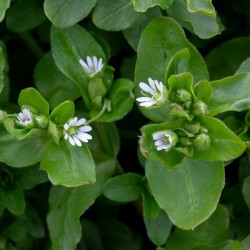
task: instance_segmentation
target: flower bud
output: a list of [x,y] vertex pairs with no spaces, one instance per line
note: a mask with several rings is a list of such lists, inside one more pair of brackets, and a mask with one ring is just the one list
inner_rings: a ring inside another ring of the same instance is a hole
[[180,89],[176,91],[171,93],[171,101],[179,103],[184,103],[188,102],[192,100],[192,94],[187,91],[183,89]]
[[188,132],[192,134],[198,134],[200,132],[200,128],[201,128],[199,123],[190,123],[192,122],[184,124],[184,129]]
[[197,136],[194,142],[195,147],[199,150],[202,151],[206,151],[208,148],[210,144],[210,139],[208,135],[204,134],[201,134]]
[[198,116],[203,116],[207,114],[208,113],[207,109],[207,105],[203,102],[199,100],[200,101],[195,102],[192,107],[193,111],[194,114]]
[[48,124],[48,119],[43,115],[38,115],[40,116],[35,116],[35,123],[37,127],[42,128],[47,128]]
[[180,146],[185,147],[189,147],[193,145],[192,140],[190,138],[186,137],[181,137],[180,136],[179,141]]

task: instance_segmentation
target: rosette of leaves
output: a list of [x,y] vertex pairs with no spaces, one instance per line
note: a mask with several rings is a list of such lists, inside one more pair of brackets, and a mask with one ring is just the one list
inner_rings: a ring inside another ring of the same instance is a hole
[[[127,114],[132,109],[134,97],[132,91],[134,86],[133,82],[127,79],[120,78],[113,81],[113,76],[114,68],[108,65],[108,59],[109,55],[104,53],[102,46],[107,47],[105,43],[99,45],[96,41],[85,29],[78,25],[63,30],[52,27],[51,32],[51,36],[52,54],[56,65],[59,70],[77,86],[78,92],[82,98],[86,109],[90,116],[97,121],[107,122],[119,120]],[[96,57],[98,60],[102,60],[104,64],[102,68],[97,74],[90,76],[89,74],[79,62],[80,60],[87,61],[87,57],[92,58]],[[45,60],[36,73],[37,82],[41,81],[40,76],[46,66]],[[68,97],[66,92],[64,98]],[[45,83],[45,78],[41,80]]]
[[64,140],[63,135],[64,124],[74,117],[75,107],[73,101],[66,101],[60,104],[50,112],[48,103],[41,95],[38,91],[33,88],[28,88],[21,91],[18,99],[18,103],[22,111],[28,110],[28,117],[24,117],[23,122],[30,120],[25,127],[21,121],[23,113],[15,114],[5,114],[4,122],[1,126],[1,148],[0,159],[8,165],[19,168],[29,166],[39,162],[42,169],[46,171],[51,182],[55,185],[60,184],[66,186],[77,186],[91,183],[95,183],[95,165],[86,142],[80,147],[73,147],[69,142]]
[[[148,107],[141,105],[137,105],[142,112],[151,122],[141,128],[142,135],[139,141],[142,154],[146,157],[145,170],[150,189],[160,208],[166,211],[173,224],[184,229],[192,229],[208,218],[214,211],[218,203],[221,192],[224,185],[224,168],[223,163],[238,158],[246,149],[246,143],[241,139],[219,119],[212,116],[228,111],[240,111],[247,110],[249,105],[247,96],[250,90],[247,84],[249,77],[248,73],[238,73],[234,76],[210,82],[204,61],[199,53],[187,40],[181,27],[171,17],[152,20],[142,33],[138,47],[138,55],[135,73],[135,94],[137,98],[142,96],[140,85],[149,78],[160,81],[168,92],[165,100]],[[204,187],[214,186],[209,194],[205,194]],[[177,199],[172,190],[179,190],[180,194]],[[158,48],[157,54],[153,48]]]

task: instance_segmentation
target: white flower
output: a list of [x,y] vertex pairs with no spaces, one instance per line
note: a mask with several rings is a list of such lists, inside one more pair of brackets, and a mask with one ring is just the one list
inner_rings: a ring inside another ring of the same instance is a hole
[[22,112],[21,112],[17,115],[18,121],[16,122],[25,127],[26,127],[30,124],[34,123],[33,122],[31,112],[27,109],[23,109]]
[[156,148],[158,151],[163,150],[168,151],[176,144],[178,139],[176,134],[174,132],[170,131],[159,131],[161,132],[157,132],[152,135],[153,139],[155,140],[155,144]]
[[140,101],[140,106],[147,107],[153,106],[153,105],[157,104],[161,104],[165,102],[167,95],[167,91],[165,87],[163,86],[162,82],[158,82],[157,80],[153,80],[150,78],[148,78],[148,83],[150,84],[143,83],[145,82],[140,82],[139,85],[142,91],[141,92],[144,96],[145,97],[140,97],[136,99],[139,103]]
[[102,62],[102,58],[99,59],[99,61],[95,55],[92,59],[90,56],[87,56],[87,63],[81,59],[80,58],[79,62],[82,66],[88,73],[90,77],[92,77],[102,70],[102,69],[104,65],[103,60]]
[[70,122],[65,124],[64,127],[64,139],[69,141],[73,146],[76,145],[80,147],[81,146],[82,146],[81,140],[82,141],[86,143],[93,138],[92,137],[92,136],[85,132],[88,132],[92,130],[92,127],[87,125],[83,125],[86,123],[86,119],[84,118],[78,120],[77,116],[76,118],[75,116]]

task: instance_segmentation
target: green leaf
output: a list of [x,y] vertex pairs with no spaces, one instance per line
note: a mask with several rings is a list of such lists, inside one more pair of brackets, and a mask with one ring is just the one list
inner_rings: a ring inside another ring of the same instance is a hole
[[6,10],[9,8],[10,4],[10,0],[2,0],[0,3],[0,22],[4,20],[2,19],[4,19]]
[[214,6],[213,8],[212,2],[211,0],[207,0],[200,2],[202,1],[196,0],[187,0],[187,7],[190,13],[191,12],[201,11],[209,13],[214,13],[215,11]]
[[87,17],[90,12],[95,5],[97,1],[98,0],[80,0],[74,1],[56,0],[45,0],[44,5],[44,9],[45,13],[55,27],[62,28],[67,28],[71,26],[72,26],[86,17]]
[[108,199],[120,202],[131,202],[140,198],[141,196],[141,192],[142,176],[138,174],[132,173],[127,173],[122,175],[116,176],[108,180],[105,184],[103,188],[103,193]]
[[24,212],[25,206],[25,201],[23,192],[20,186],[17,182],[13,183],[11,184],[13,185],[6,187],[8,188],[2,187],[0,187],[0,192],[1,198],[5,206],[9,211],[15,215],[20,215]]
[[63,30],[52,27],[51,32],[51,39],[52,53],[56,64],[59,69],[67,76],[76,83],[80,90],[86,105],[90,105],[90,101],[87,95],[87,83],[88,85],[87,77],[88,77],[83,68],[79,63],[80,57],[85,61],[87,56],[101,58],[105,61],[105,55],[101,47],[88,32],[79,25],[74,26]]
[[210,139],[210,144],[207,150],[201,151],[194,147],[192,159],[199,159],[211,161],[228,161],[239,157],[246,149],[246,144],[230,130],[225,126],[223,122],[215,118],[209,117],[201,117],[199,120],[201,126],[202,126],[208,130],[208,135]]
[[38,213],[31,205],[27,204],[25,212],[25,216],[24,216],[27,221],[28,226],[28,230],[29,234],[36,238],[43,238],[45,235],[45,231],[41,220]]
[[0,128],[1,133],[0,140],[0,161],[1,161],[13,167],[23,167],[32,165],[40,161],[43,154],[45,145],[47,141],[47,131],[43,130],[40,130],[35,133],[31,132],[30,136],[28,135],[25,139],[21,140],[17,140],[14,135],[8,134],[2,126]]
[[245,72],[250,73],[250,58],[248,58],[242,62],[239,67],[237,71],[236,70],[236,74],[241,72]]
[[130,0],[118,0],[120,1],[112,0],[101,0],[103,1],[98,1],[97,4],[94,9],[92,17],[94,23],[98,28],[109,31],[117,31],[126,29],[130,27],[140,20],[141,16],[140,14],[134,11],[132,4]]
[[74,102],[70,101],[65,101],[54,108],[50,115],[50,119],[56,124],[59,125],[63,125],[69,121],[74,115],[75,111],[75,107]]
[[13,171],[13,176],[15,180],[19,183],[23,190],[30,190],[34,188],[36,186],[43,183],[47,182],[48,180],[46,172],[40,169],[39,169],[37,165],[33,166],[27,167],[20,169],[15,169],[15,171]]
[[167,66],[165,80],[167,82],[170,76],[173,75],[178,75],[183,73],[187,71],[190,57],[190,53],[188,49],[186,48],[184,48],[174,54],[170,60]]
[[15,242],[16,242],[20,241],[24,239],[27,233],[27,223],[26,221],[22,219],[19,219],[11,223],[4,229],[3,234],[7,236],[8,236],[8,238]]
[[80,90],[75,84],[75,83],[63,74],[56,66],[52,56],[51,51],[42,57],[36,66],[34,74],[35,84],[38,90],[50,104],[51,108],[55,107],[61,103],[67,100],[74,100],[81,96]]
[[32,29],[36,27],[46,20],[46,17],[43,10],[43,0],[39,0],[35,1],[31,0],[20,0],[11,6],[7,13],[6,18],[7,27],[11,30],[15,32],[24,32]]
[[155,218],[150,220],[144,218],[144,222],[147,230],[147,234],[149,238],[154,244],[158,246],[162,246],[166,241],[170,233],[172,226],[172,224],[168,216],[165,212],[161,210]]
[[[81,227],[79,219],[82,214],[94,203],[96,198],[101,195],[102,191],[102,187],[108,178],[112,175],[114,168],[114,161],[110,161],[104,162],[97,166],[97,181],[96,185],[87,185],[71,189],[62,187],[52,187],[49,198],[49,203],[50,209],[47,217],[47,221],[53,250],[72,250],[76,248],[76,244],[80,241],[81,237]],[[63,223],[64,226],[60,227],[59,228],[58,223]]]
[[160,208],[156,202],[153,196],[149,192],[147,189],[142,189],[143,207],[143,215],[144,219],[148,220],[152,220],[157,217],[158,213],[160,212]]
[[229,239],[229,234],[228,230],[229,224],[229,214],[227,210],[223,205],[219,205],[215,211],[208,220],[204,222],[191,231],[185,231],[180,229],[176,229],[172,235],[169,238],[166,245],[167,249],[171,250],[180,249],[185,250],[189,250],[198,245],[202,242],[210,246],[214,246]]
[[138,12],[144,12],[148,10],[148,9],[153,7],[156,6],[156,5],[161,7],[161,9],[166,9],[171,5],[174,0],[131,0],[134,6],[134,9]]
[[210,247],[211,246],[204,245],[200,245],[196,247],[191,249],[192,250],[242,250],[242,247],[239,241],[228,240],[228,241],[219,245]]
[[[97,121],[102,122],[107,122],[116,121],[121,119],[128,113],[129,113],[133,106],[134,98],[134,96],[132,92],[134,85],[132,81],[127,79],[118,79],[113,82],[111,87],[107,95],[106,96],[107,99],[111,101],[111,109],[110,111],[106,111],[101,117],[97,119]],[[99,111],[93,111],[91,115],[93,117],[94,117],[101,111],[97,110]]]
[[130,46],[136,51],[137,51],[137,49],[140,37],[142,32],[146,26],[153,18],[158,17],[162,15],[160,8],[156,7],[158,8],[154,8],[150,9],[143,14],[143,18],[141,18],[139,22],[138,20],[134,25],[129,28],[125,30],[123,30],[123,34]]
[[217,21],[216,12],[213,7],[210,0],[206,0],[199,2],[196,0],[191,0],[187,1],[183,0],[175,0],[172,4],[167,10],[168,15],[169,15],[178,21],[184,27],[198,36],[203,39],[207,39],[212,37],[220,33],[220,29],[219,25]]
[[243,246],[245,250],[249,250],[250,248],[250,235],[248,235],[242,242],[242,246]]
[[5,85],[5,69],[6,65],[5,58],[3,51],[3,49],[0,45],[0,93],[2,92]]
[[116,123],[94,123],[93,125],[92,136],[96,139],[89,142],[89,146],[94,159],[101,161],[106,160],[112,158],[116,158],[120,150],[120,139],[118,130],[115,124]]
[[[239,37],[241,38],[236,38],[229,40],[218,46],[214,48],[206,55],[205,59],[210,75],[210,79],[215,80],[220,79],[235,74],[241,63],[249,57],[250,57],[250,46],[249,48],[250,38],[248,37]],[[220,66],[223,65],[223,67]]]
[[49,105],[47,102],[36,89],[35,89],[31,87],[29,88],[24,89],[19,93],[18,103],[20,107],[25,106],[30,106],[38,111],[38,114],[42,114],[46,116],[47,118],[49,115]]
[[[212,88],[211,98],[208,104],[208,109],[211,115],[215,115],[227,111],[242,111],[250,108],[250,88],[249,84],[250,78],[250,73],[238,73],[236,75],[219,80],[213,81],[210,83]],[[225,92],[227,93],[225,96]]]
[[[135,93],[136,97],[140,97],[142,94],[138,83],[143,82],[147,83],[148,78],[150,77],[154,80],[162,81],[164,85],[166,85],[165,80],[166,69],[172,57],[179,51],[186,48],[190,51],[190,58],[187,71],[192,73],[195,82],[206,79],[208,79],[208,73],[202,57],[193,45],[186,39],[184,32],[178,23],[171,18],[161,17],[152,20],[144,30],[141,36],[138,47],[138,54],[135,71]],[[148,110],[140,106],[139,107],[145,116],[152,120],[162,122],[167,120],[166,115],[166,109],[163,104],[159,109]]]
[[208,219],[215,210],[221,194],[222,189],[224,185],[224,165],[220,162],[196,161],[185,157],[184,160],[174,168],[168,171],[160,162],[146,160],[146,176],[149,182],[150,187],[155,198],[160,207],[167,212],[172,223],[178,227],[186,230],[193,229],[201,223]]
[[46,145],[46,149],[41,161],[41,168],[45,170],[48,174],[48,176],[53,185],[63,185],[69,187],[80,186],[78,185],[94,184],[96,180],[95,171],[95,165],[88,147],[85,143],[80,147],[76,146],[72,146],[68,141],[63,141],[58,145],[51,141]]
[[250,177],[248,177],[244,179],[242,187],[242,192],[246,203],[249,209],[250,209]]

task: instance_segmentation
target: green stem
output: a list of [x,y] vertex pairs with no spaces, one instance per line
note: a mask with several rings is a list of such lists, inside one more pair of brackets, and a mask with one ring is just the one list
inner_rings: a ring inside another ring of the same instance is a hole
[[110,100],[106,99],[104,100],[104,104],[101,111],[99,111],[101,112],[96,115],[98,116],[96,116],[88,121],[89,122],[86,122],[87,125],[93,122],[102,116],[104,113],[108,108],[110,104]]
[[44,51],[42,49],[38,44],[37,42],[29,32],[23,32],[25,33],[20,33],[20,37],[30,50],[37,58],[38,59],[39,59],[44,55]]

